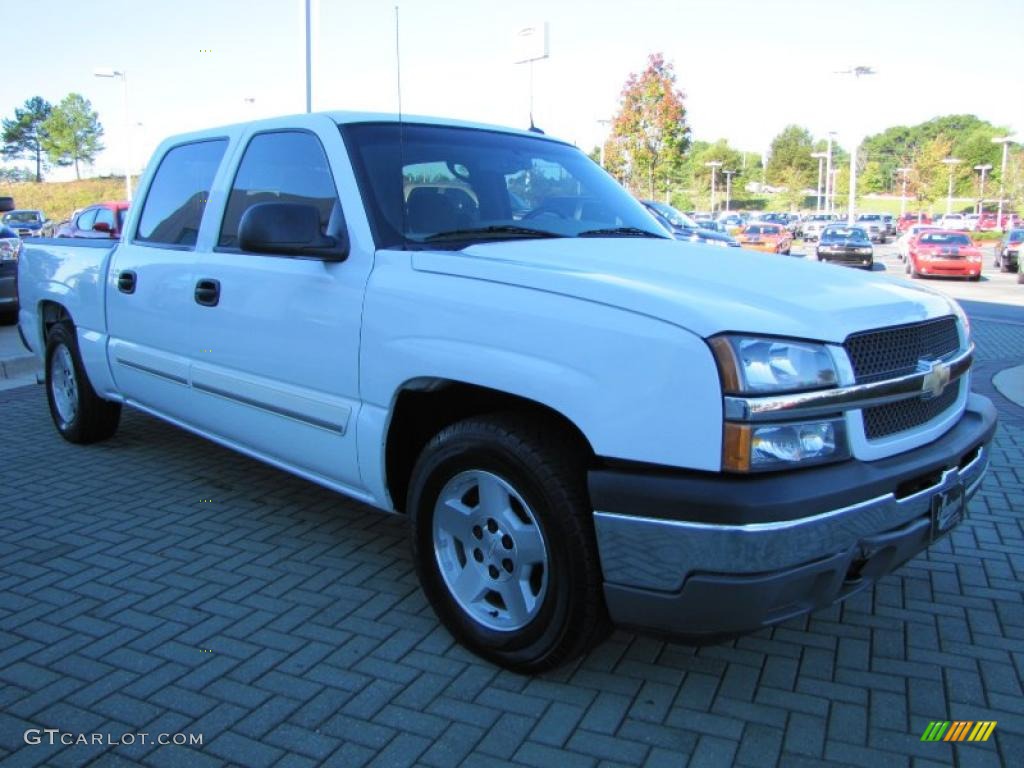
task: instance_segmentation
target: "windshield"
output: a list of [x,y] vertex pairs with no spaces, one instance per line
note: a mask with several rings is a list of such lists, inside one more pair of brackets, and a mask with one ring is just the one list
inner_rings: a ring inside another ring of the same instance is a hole
[[14,211],[4,215],[3,220],[5,224],[18,223],[37,223],[41,221],[41,217],[38,211]]
[[927,232],[921,235],[919,242],[928,245],[972,245],[968,236],[961,234],[938,232]]
[[1024,240],[1024,229],[1018,229],[1014,230],[1011,230],[1008,235],[1008,239],[1012,241],[1017,241]]
[[744,230],[744,234],[751,234],[756,235],[760,234],[771,235],[775,235],[779,233],[779,227],[775,225],[751,225]]
[[374,235],[379,247],[464,247],[474,242],[539,237],[615,236],[668,238],[662,229],[640,204],[580,150],[560,142],[494,131],[418,124],[362,123],[341,126],[367,207]]
[[867,233],[862,229],[857,227],[843,227],[837,228],[833,227],[825,230],[822,235],[822,240],[859,240],[868,241]]
[[864,221],[877,221],[881,220],[881,216],[876,214],[865,214],[858,217],[859,220]]
[[699,228],[698,223],[684,213],[667,204],[654,201],[645,201],[645,203],[659,213],[675,227],[689,229]]

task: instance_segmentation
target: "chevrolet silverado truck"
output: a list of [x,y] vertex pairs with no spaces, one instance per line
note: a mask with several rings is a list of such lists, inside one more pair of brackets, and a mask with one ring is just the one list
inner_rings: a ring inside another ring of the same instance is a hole
[[613,623],[705,641],[756,629],[832,604],[869,586],[958,525],[987,467],[996,414],[990,401],[970,391],[973,348],[967,318],[954,301],[883,277],[728,248],[707,259],[704,247],[671,239],[637,201],[573,145],[534,133],[435,119],[322,112],[218,128],[166,139],[148,167],[119,242],[29,240],[19,261],[20,332],[43,366],[49,411],[60,435],[79,445],[113,437],[125,404],[382,510],[408,516],[413,559],[425,593],[444,626],[473,651],[517,671],[542,671],[584,653]]

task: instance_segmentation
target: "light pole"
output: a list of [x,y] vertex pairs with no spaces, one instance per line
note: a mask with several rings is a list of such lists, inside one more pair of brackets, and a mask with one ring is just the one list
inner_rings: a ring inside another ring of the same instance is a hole
[[906,200],[907,174],[913,169],[908,167],[899,167],[901,168],[894,169],[902,175],[901,207],[900,210],[900,219],[902,220],[905,214]]
[[731,176],[738,172],[734,170],[722,170],[727,179],[726,186],[726,191],[725,212],[728,214],[730,210],[731,188]]
[[131,174],[132,146],[128,102],[128,89],[126,71],[109,68],[94,69],[94,76],[105,78],[121,78],[123,86],[123,114],[125,138],[125,178],[126,200],[131,202],[132,196]]
[[827,137],[825,184],[824,194],[825,210],[831,213],[834,206],[834,201],[830,202],[834,196],[834,184],[832,162],[832,146],[834,138],[836,135],[836,131],[829,131]]
[[[852,225],[854,223],[855,213],[857,159],[859,143],[854,136],[853,146],[851,148],[848,217],[848,223]],[[874,68],[867,66],[856,66],[837,73],[842,74],[852,74],[857,81],[863,76],[875,74]]]
[[[606,165],[605,146],[608,139],[604,138],[600,146],[600,164],[603,169],[606,169]],[[610,126],[612,121],[608,119],[598,119],[597,123],[606,127]]]
[[823,165],[823,160],[828,156],[826,152],[812,152],[810,156],[818,160],[818,173],[816,191],[816,212],[820,214],[822,207],[822,187]]
[[715,208],[716,178],[716,174],[717,168],[722,166],[722,161],[707,161],[704,166],[712,168],[711,185],[711,213],[714,214]]
[[987,171],[991,170],[993,166],[990,164],[982,164],[974,166],[974,170],[980,171],[981,175],[980,182],[979,200],[977,212],[979,215],[983,213],[985,180]]
[[947,217],[952,211],[953,172],[955,166],[961,162],[960,158],[947,157],[941,161],[948,166],[949,171],[948,174],[948,186],[946,212]]
[[1003,228],[1003,208],[1004,182],[1007,160],[1007,147],[1012,141],[1011,136],[992,138],[992,142],[1002,144],[1002,155],[1000,179],[998,211],[997,218],[997,226],[1001,231]]

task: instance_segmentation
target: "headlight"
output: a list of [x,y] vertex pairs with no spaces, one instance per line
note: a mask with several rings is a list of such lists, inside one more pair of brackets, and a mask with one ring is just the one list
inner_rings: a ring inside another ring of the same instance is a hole
[[791,391],[811,390],[836,386],[838,378],[831,356],[823,344],[744,336],[719,336],[709,340],[717,362],[725,394],[773,394]]
[[0,240],[0,261],[16,261],[18,258],[20,246],[20,241],[6,239],[4,240]]
[[871,255],[873,250],[869,247],[861,247],[856,250],[856,252],[861,255]]
[[747,424],[726,423],[723,450],[723,469],[735,472],[754,472],[839,461],[850,457],[844,422],[841,418],[816,422],[756,425]]

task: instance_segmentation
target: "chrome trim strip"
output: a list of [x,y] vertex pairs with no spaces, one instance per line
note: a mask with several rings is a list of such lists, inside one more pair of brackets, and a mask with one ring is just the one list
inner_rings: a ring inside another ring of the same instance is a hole
[[345,435],[345,426],[322,420],[287,408],[251,398],[204,383],[194,381],[192,385],[194,389],[209,394],[217,396],[245,405],[253,407],[278,415],[283,416],[340,435]]
[[[860,409],[923,396],[926,390],[926,383],[931,381],[932,371],[923,371],[893,379],[877,382],[816,391],[773,396],[757,397],[725,396],[724,401],[725,419],[732,421],[760,422],[783,418],[787,419],[820,416],[853,409]],[[949,378],[945,386],[951,386],[969,370],[973,361],[974,345],[970,344],[969,348],[942,362],[949,367]]]
[[131,369],[146,373],[171,382],[187,386],[189,382],[186,378],[121,358],[117,357],[116,359],[119,364]]

